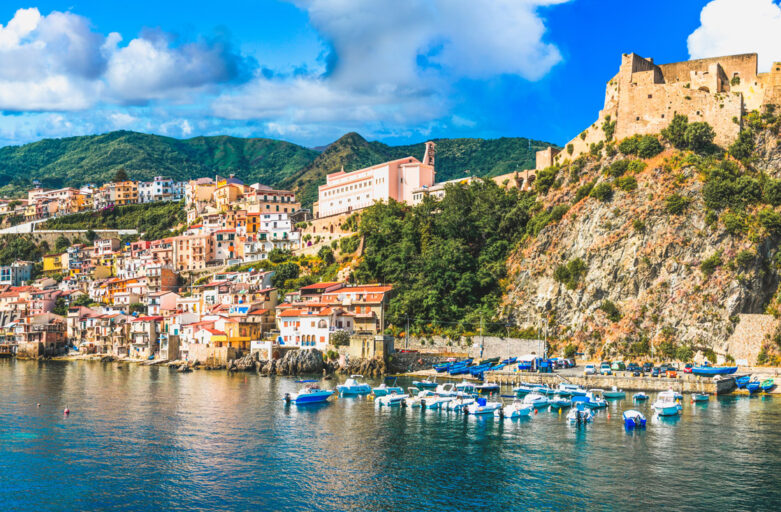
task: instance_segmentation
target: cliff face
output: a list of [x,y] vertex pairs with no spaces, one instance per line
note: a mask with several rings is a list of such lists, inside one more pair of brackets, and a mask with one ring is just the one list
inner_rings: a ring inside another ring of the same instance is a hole
[[[779,235],[758,222],[760,208],[771,208],[757,202],[736,213],[746,227],[738,233],[730,222],[731,209],[715,211],[706,207],[703,191],[708,172],[705,168],[715,163],[669,149],[646,162],[644,170],[628,171],[619,179],[604,173],[614,162],[625,158],[622,154],[589,161],[579,175],[564,166],[556,175],[557,182],[543,199],[544,208],[571,206],[559,221],[547,224],[536,237],[527,239],[508,261],[510,273],[502,314],[518,326],[539,325],[545,320],[554,339],[576,345],[594,355],[658,355],[661,344],[691,347],[694,351],[712,349],[724,355],[726,341],[732,333],[742,313],[765,313],[770,304],[772,310],[780,276],[775,262]],[[753,170],[741,169],[759,183],[766,178],[781,178],[781,149],[774,134],[757,135]],[[613,183],[612,199],[585,198],[575,202],[577,190],[588,184]],[[631,175],[636,181],[636,190],[626,183]],[[623,183],[628,191],[616,187]]]

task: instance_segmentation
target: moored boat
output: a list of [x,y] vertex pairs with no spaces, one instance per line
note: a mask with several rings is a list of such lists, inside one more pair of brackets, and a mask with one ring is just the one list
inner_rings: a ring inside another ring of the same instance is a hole
[[601,409],[607,407],[607,403],[603,396],[603,390],[599,389],[590,389],[585,396],[576,396],[572,398],[572,403],[582,403],[586,407],[592,409]]
[[496,413],[502,406],[501,402],[489,402],[484,398],[478,398],[475,402],[471,404],[466,407],[466,413],[474,415],[492,415]]
[[414,386],[421,390],[428,389],[436,389],[438,385],[435,380],[427,378],[420,381],[412,381]]
[[316,385],[308,385],[303,388],[297,393],[286,393],[284,397],[284,402],[298,405],[302,405],[320,403],[326,402],[335,391],[329,390],[322,390]]
[[523,402],[525,404],[533,406],[536,409],[540,409],[548,406],[550,402],[549,402],[548,398],[538,393],[534,392],[535,393],[531,393],[524,397]]
[[633,395],[633,400],[639,402],[643,402],[648,400],[650,396],[643,392],[638,392]]
[[579,386],[571,384],[560,383],[557,390],[557,394],[561,396],[586,396],[587,391]]
[[702,366],[697,367],[692,367],[692,374],[697,375],[705,376],[726,375],[732,374],[736,372],[738,368],[737,366],[729,367],[722,367]]
[[755,394],[760,391],[761,387],[760,388],[761,384],[758,380],[753,380],[755,381],[750,381],[746,386],[746,388],[751,395]]
[[455,385],[457,391],[464,393],[477,393],[476,386],[474,383],[463,380],[463,381]]
[[591,422],[593,418],[593,414],[589,408],[585,407],[584,403],[581,402],[577,404],[577,406],[572,408],[567,415],[567,419],[570,424],[581,425]]
[[477,392],[483,394],[487,394],[498,393],[500,389],[499,384],[495,383],[484,383],[479,385],[475,386]]
[[750,375],[743,375],[735,378],[735,382],[736,386],[740,389],[744,389],[751,379]]
[[704,402],[708,402],[710,398],[711,397],[707,394],[697,393],[693,393],[691,398],[694,403]]
[[513,392],[518,396],[520,396],[528,394],[534,391],[536,389],[532,387],[527,385],[523,384],[513,388]]
[[760,388],[761,388],[763,392],[768,392],[772,390],[775,386],[776,385],[774,379],[770,378],[772,379],[767,379],[761,382],[760,384]]
[[660,416],[671,416],[680,415],[682,408],[676,396],[676,393],[671,390],[669,390],[659,394],[656,401],[652,405],[653,410]]
[[646,424],[646,419],[643,414],[636,410],[628,410],[623,413],[625,428],[629,430],[639,428],[645,428]]
[[[393,385],[389,386],[387,383],[383,382],[381,385],[372,389],[372,392],[375,397],[381,397],[393,393],[399,394],[403,393],[403,387]],[[394,382],[395,385],[395,379]]]
[[377,405],[382,406],[395,406],[402,405],[410,396],[409,394],[392,393],[379,397],[376,401]]
[[503,417],[513,419],[513,418],[528,417],[534,409],[533,405],[525,404],[520,400],[515,399],[512,404],[506,406],[502,409],[502,413]]
[[469,397],[459,397],[454,400],[447,403],[445,407],[447,410],[457,412],[464,412],[467,407],[477,401],[473,398]]
[[614,385],[611,390],[603,391],[603,395],[605,399],[622,399],[626,397],[626,393],[622,390],[619,389]]
[[337,389],[342,396],[351,396],[369,394],[372,390],[368,384],[358,381],[363,378],[361,375],[351,375],[345,382],[344,384],[337,385]]
[[561,410],[569,407],[573,404],[570,399],[560,396],[556,396],[549,400],[551,410]]

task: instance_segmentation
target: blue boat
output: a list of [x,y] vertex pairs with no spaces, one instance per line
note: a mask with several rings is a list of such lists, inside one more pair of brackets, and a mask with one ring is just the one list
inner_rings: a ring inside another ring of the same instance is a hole
[[761,382],[760,386],[763,392],[768,392],[775,388],[775,380],[771,378],[765,380]]
[[750,381],[746,386],[746,388],[751,395],[752,395],[760,391],[760,382],[758,381]]
[[402,394],[404,390],[399,386],[389,386],[385,383],[382,383],[381,385],[372,389],[372,392],[375,397],[380,397],[385,396],[391,394]]
[[497,393],[501,390],[499,384],[495,383],[484,383],[476,386],[475,387],[477,391],[482,394],[488,394]]
[[517,361],[517,357],[513,357],[511,358],[505,359],[500,362],[505,365],[509,365],[514,363]]
[[623,413],[623,417],[626,429],[628,430],[645,428],[646,424],[646,419],[643,414],[636,410],[628,410]]
[[746,386],[750,381],[750,375],[744,375],[735,378],[735,382],[736,386],[740,389],[744,389]]
[[433,366],[434,370],[438,373],[442,373],[446,372],[451,368],[453,367],[454,363],[444,363],[440,364],[436,364]]
[[695,375],[708,376],[723,375],[727,375],[732,374],[736,372],[738,368],[737,366],[731,367],[721,367],[701,366],[692,368],[692,373]]
[[420,390],[429,389],[436,389],[438,385],[436,382],[431,380],[427,378],[421,381],[413,381],[412,385]]
[[490,369],[493,363],[484,363],[475,366],[469,367],[468,371],[471,375],[476,376],[476,375],[481,374]]
[[364,378],[360,375],[351,375],[351,377],[345,381],[345,383],[337,386],[337,389],[341,395],[346,396],[369,394],[372,390],[368,384],[360,382],[356,379]]
[[302,405],[320,403],[326,402],[331,395],[335,392],[331,390],[322,390],[316,385],[305,386],[300,392],[294,394],[286,393],[284,397],[285,402],[289,404]]

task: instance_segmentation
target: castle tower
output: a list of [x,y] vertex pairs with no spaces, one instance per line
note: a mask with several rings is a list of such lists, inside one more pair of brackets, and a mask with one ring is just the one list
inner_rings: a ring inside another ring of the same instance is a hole
[[425,165],[429,165],[433,167],[435,166],[435,162],[436,144],[432,141],[427,141],[425,144],[425,151],[422,163]]

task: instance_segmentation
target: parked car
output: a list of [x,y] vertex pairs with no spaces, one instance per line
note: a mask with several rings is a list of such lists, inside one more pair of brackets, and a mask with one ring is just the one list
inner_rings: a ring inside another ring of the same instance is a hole
[[596,369],[594,365],[590,364],[589,364],[584,367],[584,375],[595,375],[596,373]]
[[637,363],[631,362],[626,366],[626,370],[632,372],[638,372],[642,371],[640,367]]
[[692,373],[693,366],[691,363],[687,363],[684,367],[683,372],[686,373]]
[[666,375],[669,378],[677,378],[677,368],[676,370],[673,366],[672,368],[668,368]]
[[603,362],[600,366],[600,372],[598,372],[602,375],[612,375],[611,367],[610,363],[606,362]]
[[568,358],[567,361],[570,368],[576,367],[576,362],[574,358]]
[[626,370],[626,366],[624,362],[622,361],[614,361],[611,365],[611,369],[614,371],[624,371]]
[[660,368],[658,367],[654,367],[653,369],[652,367],[651,376],[654,377],[659,377],[660,375]]
[[644,363],[642,368],[644,373],[649,373],[653,370],[654,366],[652,363],[648,362],[647,362],[645,363]]

